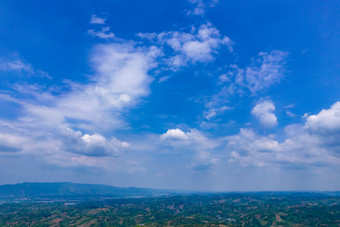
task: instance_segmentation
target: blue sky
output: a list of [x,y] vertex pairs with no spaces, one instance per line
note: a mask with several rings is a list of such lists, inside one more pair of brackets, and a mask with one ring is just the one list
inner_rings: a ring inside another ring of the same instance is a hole
[[99,1],[26,1],[14,0],[0,2],[0,184],[34,181],[65,181],[108,184],[112,185],[178,189],[222,191],[277,190],[340,190],[340,63],[340,4],[336,1],[259,1],[189,0],[139,1],[129,0]]

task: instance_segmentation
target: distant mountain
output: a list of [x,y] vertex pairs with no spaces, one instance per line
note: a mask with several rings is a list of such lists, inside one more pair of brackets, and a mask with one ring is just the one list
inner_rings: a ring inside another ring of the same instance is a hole
[[127,187],[116,187],[107,185],[95,184],[81,184],[66,182],[56,182],[54,183],[22,183],[16,184],[0,185],[0,199],[35,199],[75,199],[98,198],[108,198],[146,196],[154,196],[168,194],[176,194],[176,191],[171,191],[152,189],[143,188]]

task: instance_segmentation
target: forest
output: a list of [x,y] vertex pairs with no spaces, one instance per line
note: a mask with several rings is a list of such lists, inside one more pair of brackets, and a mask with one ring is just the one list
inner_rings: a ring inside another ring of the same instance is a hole
[[21,200],[2,202],[0,206],[0,226],[340,226],[340,197],[338,193],[281,192],[251,192],[245,193],[200,194],[184,195],[173,195],[127,198],[119,198],[96,200],[55,200],[36,201],[32,200]]

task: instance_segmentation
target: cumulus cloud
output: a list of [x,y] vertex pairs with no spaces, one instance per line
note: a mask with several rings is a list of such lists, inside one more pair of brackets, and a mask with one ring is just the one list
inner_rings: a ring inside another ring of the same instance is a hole
[[192,31],[189,33],[176,31],[164,32],[158,34],[154,33],[142,33],[138,34],[140,38],[148,39],[153,42],[164,47],[165,48],[165,52],[170,51],[167,55],[167,62],[170,66],[174,67],[178,67],[183,66],[189,63],[194,63],[201,62],[201,63],[213,61],[214,60],[214,56],[218,51],[221,46],[227,46],[230,52],[232,52],[234,43],[230,38],[226,36],[222,37],[219,31],[209,23],[202,25],[198,28],[192,28]]
[[326,135],[333,134],[340,134],[340,102],[336,102],[336,103],[332,105],[330,109],[324,109],[319,113],[315,115],[310,115],[307,119],[306,124],[306,128],[309,132],[317,134],[322,134]]
[[310,134],[315,136],[320,142],[323,146],[339,155],[340,155],[340,103],[339,101],[334,104],[328,109],[324,109],[315,115],[311,115],[306,118],[306,123],[304,127],[306,131]]
[[324,147],[320,146],[318,139],[313,136],[306,133],[300,134],[293,137],[289,137],[281,143],[273,138],[272,136],[263,136],[257,135],[252,129],[241,129],[239,134],[227,137],[228,144],[227,148],[230,153],[230,162],[237,161],[243,166],[254,166],[258,167],[271,166],[279,166],[291,168],[298,168],[319,165],[340,164],[340,159],[334,156],[328,151]]
[[275,153],[279,148],[278,142],[266,137],[261,137],[256,135],[254,131],[250,129],[241,129],[239,134],[237,135],[227,137],[228,144],[227,147],[230,152],[231,158],[230,160],[236,160],[240,161],[241,165],[245,166],[249,166],[249,165],[261,167],[267,164],[266,162],[271,159],[275,160]]
[[[2,93],[1,98],[19,105],[22,111],[19,117],[10,123],[11,128],[3,131],[12,135],[19,132],[27,138],[26,142],[21,142],[18,146],[2,143],[3,149],[20,151],[22,153],[36,155],[48,162],[66,166],[82,165],[89,166],[101,165],[103,157],[114,157],[130,146],[128,142],[123,142],[114,137],[105,137],[106,132],[125,127],[125,122],[121,116],[128,108],[133,106],[150,93],[149,86],[153,79],[148,73],[157,66],[157,59],[165,52],[170,51],[169,57],[164,57],[171,66],[191,63],[212,61],[216,52],[220,46],[226,46],[232,51],[232,41],[227,37],[222,37],[217,29],[210,24],[205,24],[198,28],[193,28],[191,32],[166,32],[158,34],[139,34],[145,38],[152,39],[158,46],[141,47],[132,42],[122,41],[96,45],[90,57],[90,61],[94,71],[94,75],[90,77],[87,83],[67,82],[68,88],[58,92],[35,85],[16,84],[13,88],[21,98]],[[214,147],[213,143],[196,130],[184,132],[179,129],[169,129],[161,138],[164,143],[173,146],[189,147],[195,151],[194,166],[207,166],[216,162],[216,158],[211,155],[211,151]],[[111,39],[115,37],[108,27],[104,27],[101,31],[89,30],[89,34],[104,39]],[[92,15],[91,23],[104,24],[106,21]],[[29,69],[20,64],[10,65],[11,69]],[[176,59],[183,61],[175,64]],[[6,124],[9,122],[0,122]]]
[[315,115],[308,116],[304,125],[295,124],[286,126],[285,131],[287,137],[284,141],[280,142],[273,136],[263,136],[257,135],[252,129],[241,129],[239,134],[227,137],[228,144],[226,148],[230,151],[231,161],[238,161],[245,166],[271,166],[276,165],[287,166],[297,168],[306,167],[316,165],[340,165],[340,131],[339,102],[337,102],[328,109],[324,109]]
[[[20,153],[35,155],[47,162],[65,166],[83,165],[88,166],[101,166],[102,157],[114,157],[129,147],[129,143],[120,141],[114,137],[106,138],[103,133],[124,127],[125,123],[120,114],[138,102],[140,98],[149,94],[149,85],[153,78],[148,74],[149,70],[155,67],[155,60],[157,53],[155,48],[136,47],[131,43],[113,43],[96,45],[90,58],[94,73],[88,83],[81,84],[68,82],[69,88],[61,93],[35,86],[21,84],[13,87],[17,95],[1,94],[1,99],[9,102],[13,102],[20,106],[20,116],[10,121],[0,121],[1,128],[0,133],[8,135],[6,140],[0,141],[3,150],[21,151]],[[19,135],[25,137],[23,141],[18,140],[17,144],[8,144],[9,135]],[[21,94],[21,99],[16,97]]]
[[192,129],[186,132],[179,129],[169,129],[168,131],[160,136],[161,140],[172,147],[177,150],[183,150],[183,152],[187,152],[193,149],[194,155],[192,161],[187,167],[194,170],[207,170],[220,160],[214,155],[212,153],[215,148],[220,145],[218,141],[210,140],[206,137],[199,131],[195,129]]
[[122,142],[117,139],[113,137],[109,140],[99,134],[95,134],[91,135],[87,134],[83,135],[80,131],[75,131],[69,128],[64,131],[63,138],[63,148],[68,152],[90,156],[116,156],[120,154],[126,148],[130,145],[126,142]]
[[188,139],[188,135],[187,137],[186,133],[179,129],[169,129],[167,132],[161,135],[161,139],[175,139],[186,140]]
[[259,122],[263,127],[270,128],[277,126],[278,122],[277,123],[277,118],[273,112],[275,111],[275,107],[272,101],[263,101],[259,103],[252,109],[251,113],[254,115],[258,118]]
[[92,15],[91,17],[90,24],[105,24],[106,19],[99,17],[95,15]]
[[[61,114],[61,118],[72,124],[72,121],[84,122],[89,126],[94,125],[96,129],[108,127],[119,126],[119,113],[126,107],[131,106],[137,102],[139,98],[149,94],[149,85],[153,78],[148,75],[148,71],[154,67],[153,57],[153,50],[135,48],[134,46],[125,44],[104,44],[96,46],[92,58],[92,64],[96,72],[96,77],[93,78],[93,82],[86,85],[82,85],[74,84],[71,92],[59,97],[55,101],[55,107],[51,109],[57,115]],[[49,111],[51,108],[43,107],[38,107],[34,106],[29,108],[33,112],[42,112]],[[36,107],[40,111],[33,111]]]

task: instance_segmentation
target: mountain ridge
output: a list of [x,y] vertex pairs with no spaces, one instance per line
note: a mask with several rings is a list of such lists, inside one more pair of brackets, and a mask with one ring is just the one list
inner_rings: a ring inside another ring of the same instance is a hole
[[25,183],[10,184],[0,185],[0,198],[4,199],[15,198],[21,199],[24,198],[32,199],[47,198],[66,198],[70,197],[79,198],[91,198],[98,197],[96,198],[109,197],[113,198],[118,197],[125,197],[148,196],[156,196],[168,194],[176,194],[180,191],[157,189],[146,188],[130,187],[118,187],[109,185],[101,184],[87,184],[83,183],[61,182],[23,182]]

